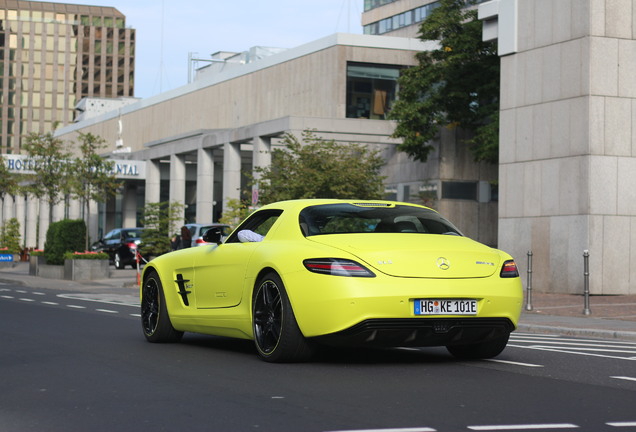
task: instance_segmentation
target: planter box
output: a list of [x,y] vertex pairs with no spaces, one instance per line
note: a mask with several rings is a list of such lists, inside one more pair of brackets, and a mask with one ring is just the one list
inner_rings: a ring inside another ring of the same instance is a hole
[[54,265],[42,264],[37,266],[37,272],[36,276],[49,279],[63,279],[64,273],[64,266],[58,265]]
[[29,275],[53,279],[78,280],[85,280],[108,279],[110,275],[109,260],[87,260],[83,259],[69,260],[65,260],[64,265],[47,265],[44,256],[31,256],[29,262]]
[[39,276],[39,267],[46,264],[45,257],[41,255],[39,256],[30,256],[29,259],[29,275],[34,276]]
[[109,279],[109,260],[75,259],[70,260],[66,259],[63,268],[63,278],[67,280],[84,280]]

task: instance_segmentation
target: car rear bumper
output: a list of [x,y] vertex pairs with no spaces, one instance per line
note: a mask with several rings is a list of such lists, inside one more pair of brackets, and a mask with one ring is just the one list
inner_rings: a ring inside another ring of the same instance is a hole
[[[495,333],[510,332],[516,327],[521,311],[523,300],[523,292],[520,279],[494,277],[462,279],[444,279],[402,278],[379,275],[374,278],[360,278],[313,274],[306,272],[286,275],[283,279],[300,329],[306,337],[316,337],[342,333],[348,337],[352,336],[352,332],[362,334],[358,338],[369,338],[373,334],[372,326],[393,323],[382,330],[383,336],[393,333],[409,333],[405,336],[399,335],[397,339],[415,337],[421,347],[426,334],[436,339],[467,339],[470,333],[488,332],[494,328]],[[477,304],[477,312],[473,315],[417,315],[414,306],[417,299],[475,299]],[[445,335],[443,331],[434,332],[435,328],[453,323]],[[411,330],[417,330],[413,336]]]
[[514,330],[515,326],[509,319],[503,318],[431,318],[425,319],[413,318],[405,319],[370,319],[359,323],[343,331],[315,338],[319,342],[331,345],[364,346],[379,347],[411,347],[459,345],[469,343],[478,343],[502,338]]

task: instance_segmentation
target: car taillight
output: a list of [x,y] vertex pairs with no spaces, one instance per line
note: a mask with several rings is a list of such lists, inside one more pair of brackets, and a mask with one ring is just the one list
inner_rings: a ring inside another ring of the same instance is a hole
[[129,249],[133,250],[137,249],[137,244],[134,242],[128,242],[130,243],[126,243],[126,245]]
[[304,266],[310,271],[316,273],[339,276],[360,277],[375,277],[375,274],[357,262],[350,260],[331,258],[321,258],[319,259],[308,259],[303,261]]
[[206,244],[207,242],[202,239],[204,238],[200,237],[195,240],[195,244],[199,245],[202,244]]
[[518,269],[516,264],[514,260],[506,260],[503,265],[500,273],[500,277],[505,278],[510,278],[519,277]]

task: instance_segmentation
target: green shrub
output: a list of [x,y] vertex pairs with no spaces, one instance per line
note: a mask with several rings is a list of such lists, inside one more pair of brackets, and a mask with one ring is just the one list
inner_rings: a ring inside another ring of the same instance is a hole
[[10,218],[0,229],[0,249],[4,249],[6,253],[13,254],[18,254],[21,252],[22,248],[20,244],[20,226],[19,221],[15,218]]
[[61,221],[52,223],[48,228],[44,250],[44,254],[47,264],[56,265],[64,265],[64,256],[66,252],[75,252],[84,250],[84,241],[86,233],[86,226],[84,220],[63,220]]

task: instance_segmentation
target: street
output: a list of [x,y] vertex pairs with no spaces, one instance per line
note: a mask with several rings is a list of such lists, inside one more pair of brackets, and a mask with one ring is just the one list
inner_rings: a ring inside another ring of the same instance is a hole
[[62,292],[0,283],[0,431],[174,431],[295,431],[310,432],[371,430],[404,431],[533,430],[636,431],[636,343],[521,333],[514,333],[507,349],[498,358],[489,361],[459,362],[441,348],[377,350],[326,350],[314,362],[299,364],[268,364],[257,359],[252,342],[189,334],[179,344],[148,344],[141,333],[137,304],[115,296]]

